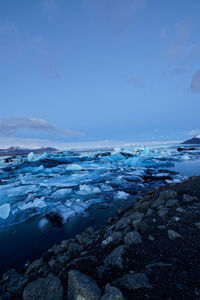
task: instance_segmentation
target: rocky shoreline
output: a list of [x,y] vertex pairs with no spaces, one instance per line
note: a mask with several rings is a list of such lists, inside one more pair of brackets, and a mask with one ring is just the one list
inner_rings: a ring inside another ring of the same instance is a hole
[[59,300],[63,299],[74,300],[101,300],[144,299],[200,299],[200,177],[192,177],[182,183],[168,184],[139,197],[127,210],[119,209],[117,218],[109,218],[107,226],[95,231],[90,227],[73,239],[65,240],[60,244],[55,245],[34,261],[26,264],[18,271],[13,269],[5,272],[0,282],[0,299],[8,299],[41,300],[50,299]]

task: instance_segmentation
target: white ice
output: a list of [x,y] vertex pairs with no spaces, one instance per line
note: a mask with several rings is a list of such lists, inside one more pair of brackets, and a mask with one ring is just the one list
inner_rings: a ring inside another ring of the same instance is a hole
[[7,219],[8,215],[9,217],[10,211],[10,204],[8,203],[6,203],[0,206],[0,218],[5,219]]
[[76,164],[71,164],[67,166],[66,169],[66,170],[79,171],[83,169],[80,165]]
[[94,187],[84,184],[83,184],[79,186],[79,191],[76,192],[76,194],[81,195],[87,195],[96,193],[100,193],[101,191],[98,187]]
[[30,152],[27,157],[27,159],[29,162],[34,161],[35,156],[33,152]]
[[60,189],[56,191],[53,193],[52,193],[51,197],[55,198],[58,199],[56,198],[61,198],[68,194],[72,193],[72,189],[70,188],[62,188],[64,189]]
[[118,199],[127,199],[129,196],[129,194],[123,191],[118,191],[116,197]]
[[33,201],[27,202],[28,203],[21,202],[18,204],[18,208],[21,210],[24,210],[32,208],[42,208],[46,207],[46,204],[44,200],[44,197],[40,197],[42,198],[37,198]]

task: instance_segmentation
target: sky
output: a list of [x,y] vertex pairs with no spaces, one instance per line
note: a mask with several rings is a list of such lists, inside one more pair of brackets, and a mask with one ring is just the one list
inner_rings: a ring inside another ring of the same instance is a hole
[[199,0],[172,0],[166,1],[150,0],[20,0],[0,0],[0,147],[15,146],[33,146],[60,145],[97,144],[101,141],[106,144],[122,141],[127,142],[180,141],[200,134],[200,4]]

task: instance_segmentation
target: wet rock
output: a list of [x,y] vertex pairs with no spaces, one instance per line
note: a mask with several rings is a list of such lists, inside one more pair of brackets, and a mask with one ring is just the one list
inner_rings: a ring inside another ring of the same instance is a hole
[[83,250],[83,246],[81,246],[77,243],[73,242],[71,242],[68,248],[67,254],[70,256],[71,255],[75,255],[82,252]]
[[169,239],[174,240],[176,238],[178,238],[183,237],[181,235],[173,230],[168,230],[168,235]]
[[106,257],[104,261],[104,265],[108,267],[110,266],[114,267],[116,266],[121,269],[123,269],[123,262],[122,257],[124,253],[125,247],[126,249],[125,245],[122,245],[120,246],[115,249]]
[[118,244],[121,243],[121,242],[123,238],[123,234],[120,232],[114,232],[113,234],[109,236],[105,239],[102,241],[101,246],[104,248],[108,246],[113,246]]
[[28,267],[25,273],[27,275],[31,273],[31,272],[37,270],[35,269],[39,269],[42,265],[43,267],[44,263],[43,259],[38,259],[34,261],[33,261]]
[[137,244],[142,243],[142,240],[139,233],[137,231],[134,231],[127,233],[124,239],[124,243],[129,246],[129,245],[133,244]]
[[177,197],[177,192],[173,190],[169,189],[167,190],[166,190],[160,193],[159,196],[160,199],[164,200],[164,202],[170,199],[173,199]]
[[183,208],[179,207],[175,209],[177,210],[176,211],[180,213],[184,213],[185,211]]
[[80,245],[85,246],[83,247],[87,247],[92,243],[92,239],[91,235],[90,237],[88,233],[84,232],[81,234],[76,235],[76,239]]
[[143,218],[144,214],[145,213],[143,213],[136,211],[135,212],[129,215],[128,214],[128,218],[127,216],[128,220],[130,220],[130,225],[133,221],[137,220],[141,220]]
[[62,252],[63,252],[64,249],[62,245],[60,243],[59,245],[55,245],[51,248],[52,252],[56,255]]
[[101,292],[95,281],[89,277],[84,274],[80,273],[80,272],[75,270],[71,270],[68,275],[68,300],[100,300]]
[[153,209],[149,208],[146,213],[146,216],[152,216],[153,215],[155,211]]
[[141,223],[141,222],[140,218],[139,220],[134,220],[132,221],[132,225],[135,231],[138,231],[140,227]]
[[153,201],[152,205],[151,203],[151,208],[153,208],[157,209],[162,208],[163,204],[164,204],[165,200],[161,198],[156,199],[158,200]]
[[57,257],[57,259],[58,263],[62,265],[66,264],[69,260],[69,256],[66,254],[59,254]]
[[48,262],[54,255],[55,254],[51,251],[47,251],[42,254],[42,258],[44,262]]
[[85,229],[85,233],[91,235],[89,236],[94,236],[95,234],[95,233],[94,229],[90,226]]
[[72,240],[68,239],[70,240],[63,240],[61,243],[61,247],[62,245],[63,250],[67,250],[69,246],[69,245]]
[[189,148],[185,148],[179,147],[178,146],[177,151],[181,152],[182,151],[191,151],[196,149],[193,147]]
[[140,233],[144,234],[144,233],[148,231],[149,227],[147,223],[144,221],[143,220],[140,224],[139,229]]
[[12,276],[17,275],[17,273],[15,269],[11,269],[7,271],[3,274],[2,279],[2,281],[8,281]]
[[123,295],[119,289],[110,285],[111,284],[107,284],[105,288],[105,293],[101,299],[102,300],[125,300],[125,297],[124,299]]
[[118,216],[122,216],[124,212],[124,209],[122,207],[118,209],[117,212]]
[[183,201],[187,203],[189,202],[196,201],[199,199],[195,196],[193,196],[185,194],[183,196]]
[[114,223],[115,219],[114,217],[110,217],[109,219],[108,217],[107,223],[110,225]]
[[158,215],[163,219],[165,219],[167,217],[168,213],[168,209],[166,208],[162,208],[158,210]]
[[[11,276],[10,279],[10,280],[6,287],[8,293],[12,295],[15,295],[21,293],[25,285],[27,284],[28,280],[27,278],[21,275],[16,273],[16,274]],[[12,297],[13,299],[13,296]]]
[[114,282],[115,285],[118,284],[122,287],[130,291],[135,290],[142,288],[152,288],[152,286],[149,281],[147,277],[144,273],[137,273],[133,274],[127,274],[122,277],[118,279]]
[[62,300],[63,294],[63,288],[59,279],[55,276],[51,274],[46,278],[41,278],[32,282],[27,285],[23,292],[23,299],[26,300],[56,300]]
[[55,259],[51,259],[48,263],[48,264],[50,268],[54,268],[56,265],[56,260]]
[[176,199],[170,199],[166,202],[165,206],[167,207],[171,207],[175,206],[179,204],[179,201]]
[[97,263],[97,260],[96,256],[87,256],[83,257],[80,257],[75,259],[71,261],[68,265],[69,268],[78,268],[79,270],[80,266],[82,270],[83,269],[88,267],[92,268],[96,268],[95,267]]
[[51,223],[54,227],[55,226],[61,227],[63,224],[63,218],[59,215],[53,212],[49,213],[48,212],[45,216]]
[[123,217],[125,218],[121,218],[115,225],[115,229],[117,230],[120,230],[125,229],[128,225],[127,218]]
[[139,212],[143,212],[142,213],[146,212],[146,211],[150,206],[150,202],[148,201],[141,203],[136,203],[135,206],[135,210]]

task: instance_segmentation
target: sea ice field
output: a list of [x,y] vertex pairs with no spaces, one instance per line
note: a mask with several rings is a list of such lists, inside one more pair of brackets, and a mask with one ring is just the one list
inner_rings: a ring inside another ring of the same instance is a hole
[[71,237],[90,225],[97,227],[105,223],[107,218],[116,214],[118,207],[126,207],[141,193],[145,192],[165,183],[179,182],[191,175],[200,175],[200,147],[195,147],[195,150],[176,151],[179,145],[160,145],[148,147],[144,146],[121,148],[116,148],[109,151],[67,152],[45,153],[39,156],[29,152],[29,156],[0,157],[0,271],[2,272],[9,268],[17,266],[29,259],[35,257],[58,241]]

